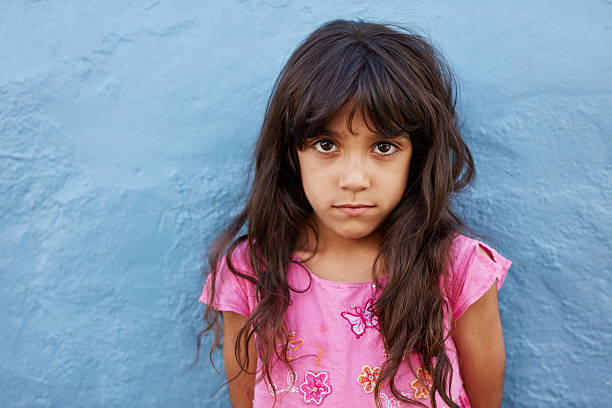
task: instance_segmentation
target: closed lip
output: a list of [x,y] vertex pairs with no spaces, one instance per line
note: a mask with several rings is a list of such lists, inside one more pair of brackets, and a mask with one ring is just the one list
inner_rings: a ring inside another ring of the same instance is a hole
[[343,207],[354,208],[369,207],[373,207],[374,205],[367,204],[363,204],[359,203],[358,204],[350,203],[344,203],[346,204],[335,205],[332,207]]

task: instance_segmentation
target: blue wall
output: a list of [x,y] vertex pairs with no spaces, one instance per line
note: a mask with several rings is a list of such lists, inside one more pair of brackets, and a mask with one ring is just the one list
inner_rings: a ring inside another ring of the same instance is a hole
[[322,22],[338,17],[393,20],[414,26],[436,42],[450,60],[461,81],[460,110],[465,123],[465,136],[477,161],[478,181],[471,193],[458,203],[471,225],[497,238],[495,246],[502,254],[515,260],[500,296],[508,359],[504,407],[609,406],[612,393],[612,283],[610,261],[612,245],[612,115],[612,1],[537,1],[478,2],[428,1],[366,1],[304,2],[286,0],[85,2],[4,0],[0,4],[0,339],[0,407],[228,407],[227,390],[211,395],[221,382],[203,356],[194,370],[185,370],[194,357],[196,333],[202,328],[199,268],[203,252],[215,232],[237,212],[244,185],[244,171],[275,76],[299,41]]

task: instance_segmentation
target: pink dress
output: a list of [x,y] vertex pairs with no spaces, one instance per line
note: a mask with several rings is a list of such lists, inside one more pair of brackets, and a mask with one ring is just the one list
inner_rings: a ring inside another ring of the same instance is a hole
[[[354,283],[329,281],[312,274],[293,253],[296,264],[289,264],[288,279],[291,287],[302,290],[307,288],[312,277],[311,288],[303,293],[291,292],[292,302],[287,311],[286,318],[291,337],[287,352],[296,373],[294,377],[281,361],[271,369],[277,394],[277,407],[302,407],[306,406],[339,407],[375,407],[373,390],[381,366],[385,359],[385,352],[376,319],[366,311],[376,295],[374,282]],[[496,280],[498,292],[512,262],[502,256],[494,249],[470,237],[458,235],[453,244],[449,261],[455,265],[447,298],[452,308],[454,320],[458,319],[472,303],[479,299]],[[256,306],[255,289],[252,284],[232,274],[222,259],[217,280],[217,291],[213,306],[218,310],[234,311],[245,316],[249,316]],[[408,358],[412,359],[415,375],[409,368],[407,362],[402,363],[396,377],[396,386],[400,392],[429,406],[429,392],[431,377],[420,366],[413,352]],[[449,335],[446,342],[447,354],[453,366],[451,397],[461,407],[470,407],[462,382],[454,340]],[[253,408],[272,408],[273,400],[272,390],[263,381],[255,385]],[[241,272],[253,274],[248,267],[247,245],[245,240],[234,253],[232,262]],[[380,396],[383,408],[408,406],[394,398],[386,386]],[[211,276],[209,275],[199,300],[206,304]],[[478,244],[492,256],[493,260],[478,250]],[[438,407],[447,406],[436,394]]]

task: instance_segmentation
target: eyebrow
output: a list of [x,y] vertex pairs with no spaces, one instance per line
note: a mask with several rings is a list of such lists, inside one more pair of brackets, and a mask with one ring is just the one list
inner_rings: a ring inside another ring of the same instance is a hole
[[[390,134],[376,133],[372,133],[369,135],[373,135],[376,140],[392,139],[394,138],[401,137],[406,139],[409,137],[407,133],[403,131],[400,135],[399,132],[395,132]],[[324,129],[319,133],[333,136],[339,138],[343,138],[343,135],[333,130],[329,129]]]

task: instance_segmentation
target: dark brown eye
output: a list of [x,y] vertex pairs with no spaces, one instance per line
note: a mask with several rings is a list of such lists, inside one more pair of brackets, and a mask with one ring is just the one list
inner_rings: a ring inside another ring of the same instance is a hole
[[398,148],[394,145],[390,143],[382,142],[384,143],[378,143],[376,147],[378,148],[380,154],[385,155],[390,155],[394,153]]
[[[333,142],[329,140],[320,140],[314,144],[315,149],[320,152],[323,153],[327,153],[335,151],[336,150],[332,150],[335,146]],[[319,148],[316,147],[319,146]]]

